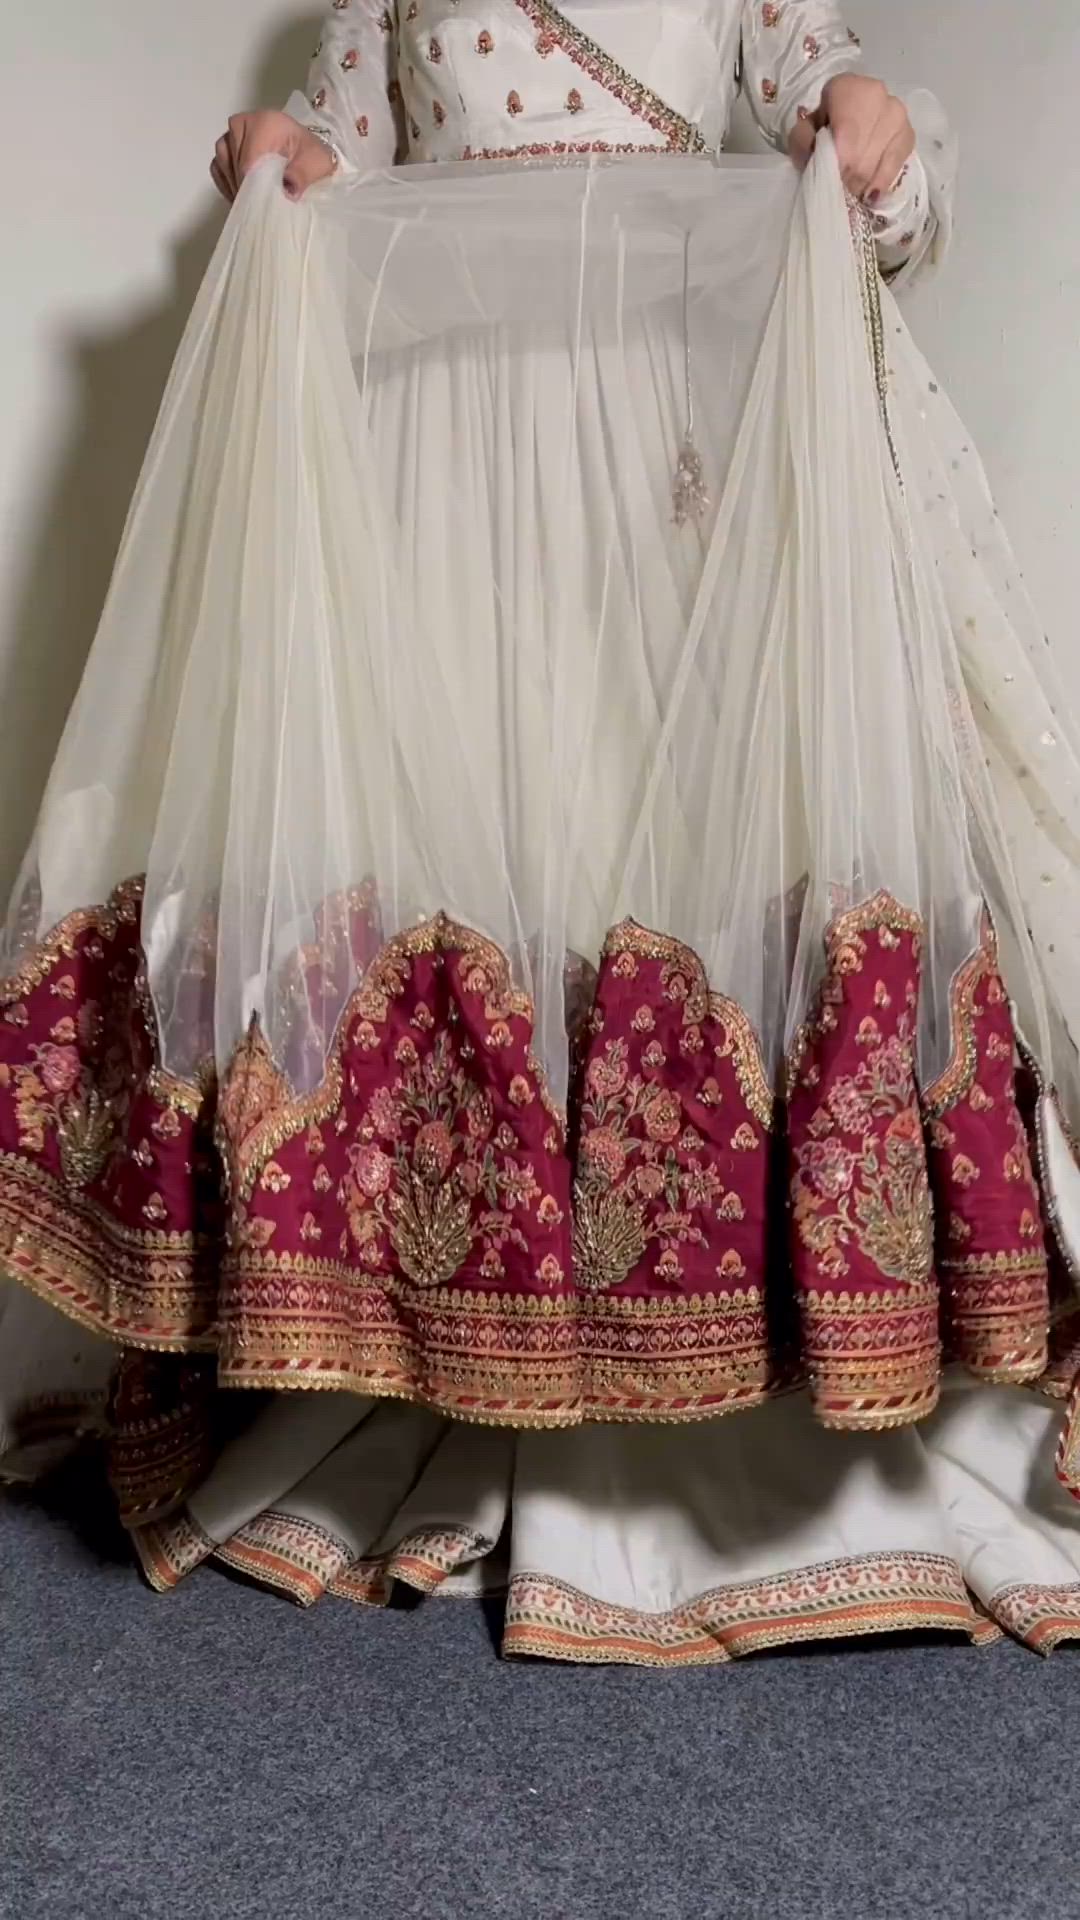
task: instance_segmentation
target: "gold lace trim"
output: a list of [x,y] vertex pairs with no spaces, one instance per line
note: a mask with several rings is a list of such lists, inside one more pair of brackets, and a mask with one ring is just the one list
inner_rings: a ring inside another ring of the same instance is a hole
[[767,1077],[760,1042],[751,1021],[737,1002],[710,988],[705,967],[697,952],[673,936],[661,935],[628,918],[611,929],[604,943],[604,955],[615,957],[624,952],[674,965],[686,975],[690,988],[685,1004],[685,1018],[689,1024],[699,1024],[710,1018],[725,1028],[740,1091],[751,1113],[767,1131],[772,1129],[775,1111],[775,1095]]
[[514,0],[516,4],[539,31],[549,37],[579,67],[634,114],[664,134],[672,151],[703,154],[709,151],[704,137],[696,126],[673,109],[657,94],[618,62],[601,46],[546,0]]
[[938,1077],[923,1094],[922,1103],[927,1120],[939,1119],[968,1096],[974,1083],[978,1062],[975,1034],[975,996],[983,980],[998,968],[996,941],[989,918],[985,915],[981,942],[955,976],[950,991],[952,1050],[949,1062]]
[[0,977],[0,1005],[22,998],[44,982],[59,960],[74,958],[77,940],[87,933],[99,933],[103,938],[113,939],[121,925],[137,924],[140,916],[144,887],[142,878],[132,878],[118,885],[105,905],[75,911],[63,918],[35,947],[32,953],[8,975]]

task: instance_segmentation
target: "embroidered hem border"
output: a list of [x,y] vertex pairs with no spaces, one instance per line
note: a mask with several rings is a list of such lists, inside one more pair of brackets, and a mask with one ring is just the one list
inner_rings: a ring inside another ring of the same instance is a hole
[[[254,1026],[216,1098],[216,1163],[208,1129],[213,1089],[176,1082],[155,1065],[138,940],[140,886],[129,883],[105,909],[72,915],[0,990],[0,1264],[79,1323],[136,1350],[214,1355],[225,1386],[341,1389],[413,1400],[456,1418],[528,1428],[591,1420],[688,1421],[750,1406],[808,1380],[820,1419],[834,1428],[887,1428],[920,1419],[937,1401],[943,1306],[947,1351],[986,1381],[1038,1383],[1065,1399],[1078,1377],[1059,1336],[1046,1363],[1050,1310],[1042,1200],[1029,1149],[1044,1163],[1037,1125],[1017,1107],[1012,1024],[990,928],[953,985],[953,1060],[920,1103],[912,1058],[922,928],[917,916],[883,892],[840,915],[828,931],[820,1003],[790,1056],[786,1110],[777,1110],[752,1027],[738,1005],[711,990],[700,959],[679,941],[626,921],[609,933],[582,1044],[574,1196],[564,1127],[532,1052],[532,1009],[495,944],[440,914],[380,945],[370,890],[356,889],[340,908],[364,970],[340,1023],[322,1085],[298,1098]],[[173,1472],[166,1489],[136,1446],[143,1518],[172,1505],[184,1489]],[[1080,1488],[1080,1405],[1075,1400],[1058,1463],[1063,1482]],[[778,1167],[792,1193],[789,1245],[777,1264]],[[296,961],[302,991],[321,962],[317,946]],[[183,1445],[199,1457],[195,1419]]]
[[994,1592],[991,1604],[993,1615],[1009,1633],[1036,1651],[1048,1654],[1064,1641],[1080,1640],[1080,1583],[1073,1585],[1014,1584]]
[[[944,1556],[903,1552],[857,1556],[713,1589],[674,1609],[658,1613],[608,1604],[566,1582],[539,1574],[516,1574],[507,1582],[503,1653],[588,1663],[620,1663],[662,1667],[720,1664],[770,1647],[906,1631],[964,1631],[975,1645],[995,1644],[1005,1633],[1046,1655],[1064,1641],[1080,1639],[1080,1581],[1070,1585],[1016,1584],[997,1590],[986,1609],[972,1597],[957,1564]],[[426,1526],[409,1533],[385,1554],[353,1557],[346,1542],[327,1527],[271,1509],[244,1525],[228,1542],[217,1543],[186,1515],[133,1530],[132,1538],[146,1577],[157,1592],[169,1591],[201,1564],[213,1560],[308,1607],[327,1594],[367,1606],[387,1606],[396,1583],[430,1596],[460,1567],[492,1553],[495,1542],[467,1526]]]
[[[768,1648],[822,1640],[920,1630],[965,1632],[976,1646],[1000,1640],[1003,1628],[977,1610],[955,1563],[941,1556],[903,1553],[861,1557],[812,1566],[789,1574],[719,1587],[665,1614],[613,1606],[557,1579],[518,1573],[508,1582],[502,1648],[508,1656],[533,1656],[582,1664],[617,1663],[666,1668],[724,1663]],[[436,1593],[454,1569],[491,1551],[492,1542],[468,1528],[424,1528],[403,1539],[390,1554],[350,1560],[347,1545],[326,1528],[271,1510],[219,1546],[184,1516],[164,1527],[140,1529],[133,1537],[147,1578],[156,1591],[169,1591],[203,1561],[213,1560],[308,1607],[327,1594],[369,1606],[386,1606],[397,1582],[423,1594]],[[1026,1590],[1025,1613],[1014,1607],[1019,1637],[1047,1647],[1037,1590]],[[1055,1607],[1069,1604],[1068,1590],[1053,1592]],[[1073,1601],[1080,1633],[1080,1586]],[[1033,1622],[1043,1639],[1030,1638]]]
[[1000,1639],[1001,1628],[977,1613],[958,1567],[945,1557],[906,1553],[863,1557],[814,1566],[787,1575],[717,1588],[670,1612],[657,1614],[605,1604],[560,1581],[537,1575],[516,1575],[510,1585],[503,1652],[588,1663],[617,1663],[669,1667],[720,1664],[765,1649],[810,1641],[917,1630],[961,1631],[979,1645]]
[[132,1538],[146,1577],[155,1591],[168,1592],[204,1561],[213,1560],[308,1607],[327,1593],[364,1605],[386,1606],[396,1582],[426,1594],[434,1594],[457,1567],[490,1554],[496,1544],[475,1529],[429,1525],[404,1536],[388,1554],[354,1557],[344,1540],[319,1524],[271,1509],[253,1518],[225,1543],[217,1543],[184,1513],[171,1521],[133,1529]]

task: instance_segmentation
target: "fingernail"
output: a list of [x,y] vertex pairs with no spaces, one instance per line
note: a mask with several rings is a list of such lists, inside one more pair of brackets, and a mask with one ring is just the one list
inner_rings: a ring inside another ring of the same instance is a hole
[[871,205],[877,204],[881,198],[881,194],[880,190],[874,189],[868,194],[868,200]]

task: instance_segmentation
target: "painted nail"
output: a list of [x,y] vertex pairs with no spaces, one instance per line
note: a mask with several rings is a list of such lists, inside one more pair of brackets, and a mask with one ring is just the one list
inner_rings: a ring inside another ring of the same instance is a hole
[[875,205],[880,201],[881,195],[880,190],[874,189],[868,194],[868,200],[871,205]]

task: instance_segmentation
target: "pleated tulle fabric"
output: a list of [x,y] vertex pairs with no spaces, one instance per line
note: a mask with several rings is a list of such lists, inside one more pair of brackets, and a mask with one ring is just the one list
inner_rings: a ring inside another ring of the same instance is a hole
[[[804,181],[774,159],[596,159],[585,165],[416,167],[286,200],[276,162],[246,181],[206,278],[165,396],[94,651],[56,763],[7,929],[13,962],[65,915],[144,873],[143,946],[163,1065],[181,1078],[229,1061],[254,1016],[298,1092],[319,1084],[340,1016],[375,946],[440,909],[499,944],[535,1007],[535,1048],[557,1099],[567,1092],[566,965],[596,960],[608,929],[627,915],[696,949],[714,986],[750,1016],[771,1076],[808,1014],[822,974],[824,930],[840,909],[885,889],[925,923],[919,1045],[923,1083],[944,1067],[951,1043],[949,991],[991,905],[1023,1037],[1065,1093],[1077,1089],[1072,1041],[1080,987],[1080,748],[965,432],[911,343],[824,137]],[[710,503],[679,523],[671,482],[690,425]],[[312,1000],[296,957],[324,947],[333,989]],[[342,931],[359,888],[377,933],[354,951]]]

